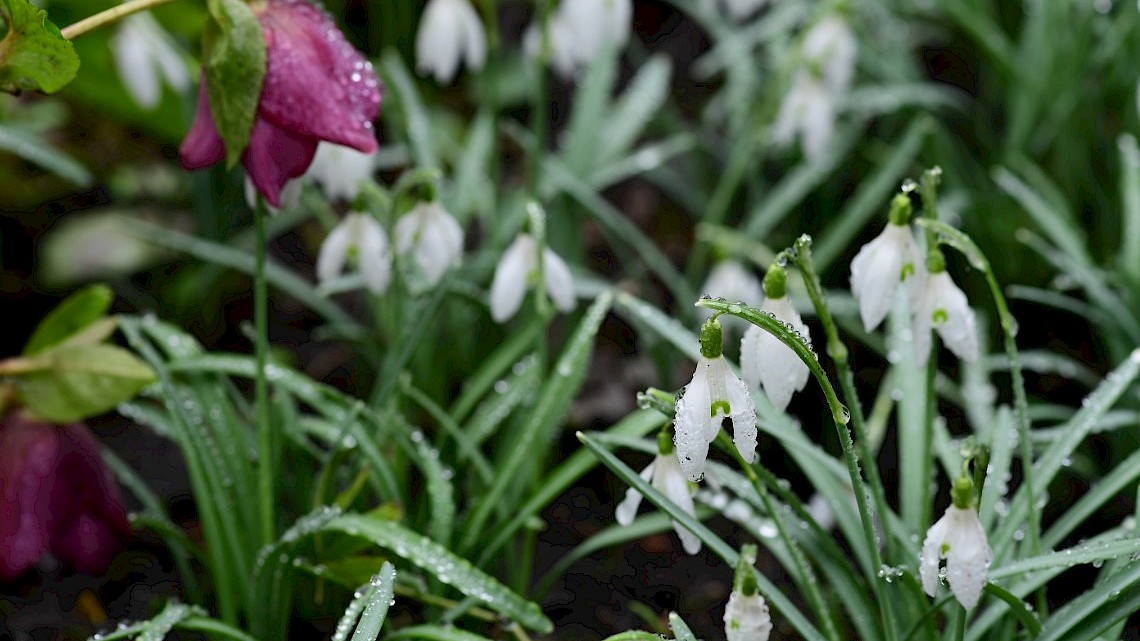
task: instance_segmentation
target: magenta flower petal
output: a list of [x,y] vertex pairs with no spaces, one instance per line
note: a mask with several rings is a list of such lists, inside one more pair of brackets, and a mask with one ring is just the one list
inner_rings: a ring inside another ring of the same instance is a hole
[[311,163],[317,149],[318,143],[316,139],[299,136],[276,126],[264,119],[258,118],[255,122],[249,146],[243,156],[243,163],[255,187],[273,207],[280,207],[280,194],[285,184],[290,180],[303,174]]
[[204,74],[200,78],[198,103],[194,121],[179,150],[180,158],[183,167],[188,170],[195,170],[205,168],[222,160],[225,155],[223,143],[214,123],[209,105]]
[[325,12],[303,0],[269,0],[259,17],[267,47],[267,68],[258,114],[284,129],[302,135],[351,147],[365,153],[372,153],[378,148],[371,123],[378,115],[381,98],[380,84],[369,62],[350,44]]
[[12,580],[31,567],[48,551],[83,572],[95,574],[104,570],[119,547],[121,537],[130,531],[117,484],[102,462],[97,443],[86,427],[79,423],[63,426],[41,423],[20,415],[12,415],[0,422],[0,579]]

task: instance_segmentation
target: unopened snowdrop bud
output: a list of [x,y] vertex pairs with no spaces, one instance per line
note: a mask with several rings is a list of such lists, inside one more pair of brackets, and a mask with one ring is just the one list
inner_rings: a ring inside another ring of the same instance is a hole
[[[422,283],[428,288],[434,287],[451,267],[457,264],[462,254],[464,236],[462,227],[442,206],[437,200],[419,204],[397,222],[394,231],[397,251],[401,256],[410,255],[414,260],[414,266],[422,275]],[[421,289],[414,286],[413,290]]]
[[759,593],[755,577],[751,571],[744,576],[741,588],[731,593],[723,619],[727,641],[768,641],[772,630],[772,624],[768,606],[764,598]]
[[[688,514],[695,517],[696,513],[690,484],[681,471],[672,441],[667,430],[661,430],[658,439],[658,454],[654,461],[641,472],[640,476]],[[643,497],[635,488],[629,488],[622,502],[616,507],[615,518],[619,524],[626,526],[633,522]],[[692,532],[674,520],[672,524],[682,543],[684,550],[691,555],[697,554],[701,548],[701,541]]]
[[183,93],[190,87],[191,79],[185,62],[179,53],[170,43],[169,38],[157,21],[149,14],[137,13],[123,20],[111,39],[112,52],[120,77],[131,96],[140,107],[149,110],[157,106],[160,100],[163,80],[179,93]]
[[952,492],[952,503],[941,518],[928,530],[920,556],[920,574],[925,592],[931,597],[935,596],[939,582],[939,567],[941,559],[946,559],[946,578],[954,595],[964,608],[971,609],[976,605],[986,582],[986,573],[993,556],[975,507],[973,483],[967,475],[956,479]]
[[433,74],[438,84],[449,84],[456,75],[462,60],[468,69],[475,71],[482,69],[487,57],[487,43],[483,25],[475,8],[466,0],[430,0],[422,15],[416,41],[417,70],[422,74]]
[[342,272],[349,258],[354,257],[368,289],[375,294],[381,294],[387,289],[390,279],[392,257],[386,233],[378,221],[369,214],[352,211],[329,234],[320,247],[316,267],[317,280],[323,284],[336,279]]
[[[775,408],[782,411],[787,407],[794,392],[802,390],[806,385],[810,370],[794,351],[770,333],[750,324],[744,335],[741,345],[741,366],[744,379],[752,388],[762,388]],[[786,294],[786,270],[778,264],[772,264],[764,280],[766,297],[760,309],[783,323],[810,344],[810,339],[807,327]]]
[[[536,277],[538,270],[538,258],[537,243],[533,237],[525,233],[519,235],[504,253],[495,271],[490,292],[490,307],[492,318],[499,323],[503,323],[517,313],[530,283]],[[564,260],[547,247],[542,254],[542,270],[546,292],[558,310],[568,312],[574,309],[576,300],[571,272]]]
[[866,331],[871,332],[884,320],[891,306],[898,283],[906,281],[921,283],[925,280],[925,269],[909,223],[912,208],[909,199],[905,194],[898,194],[892,202],[889,223],[881,234],[862,248],[851,263],[851,280],[852,292],[859,304],[861,317]]
[[960,359],[972,362],[977,360],[979,352],[975,314],[968,304],[966,296],[955,284],[945,269],[945,260],[940,250],[933,249],[928,262],[929,272],[925,279],[925,283],[912,306],[914,317],[914,338],[916,357],[920,365],[927,362],[931,346],[931,332],[936,329],[946,346]]
[[675,427],[675,443],[681,468],[690,480],[699,481],[703,475],[709,445],[716,437],[726,416],[732,420],[734,443],[745,460],[751,462],[755,459],[757,440],[755,408],[747,387],[743,381],[734,374],[722,354],[723,332],[720,323],[715,316],[704,323],[700,336],[701,351],[692,380],[683,390],[677,401]]
[[353,201],[359,194],[362,181],[371,178],[376,167],[375,153],[365,153],[347,146],[321,141],[318,146],[313,161],[305,175],[313,179],[320,187],[328,199],[349,202]]

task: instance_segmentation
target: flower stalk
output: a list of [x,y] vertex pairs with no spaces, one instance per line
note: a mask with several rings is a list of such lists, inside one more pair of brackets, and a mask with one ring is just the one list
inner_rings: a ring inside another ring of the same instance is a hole
[[268,312],[266,267],[267,237],[265,227],[267,211],[264,198],[258,195],[254,209],[255,235],[254,314],[256,375],[255,384],[256,426],[259,453],[258,480],[259,512],[262,544],[273,544],[275,519],[273,439],[269,412],[267,366],[269,345],[268,336]]
[[60,30],[63,39],[72,40],[91,31],[95,30],[123,19],[133,14],[173,2],[176,0],[129,0],[129,1],[88,17]]

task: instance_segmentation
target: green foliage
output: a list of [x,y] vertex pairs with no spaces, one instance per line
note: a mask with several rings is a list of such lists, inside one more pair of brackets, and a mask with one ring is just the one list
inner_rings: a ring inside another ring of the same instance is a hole
[[248,144],[254,123],[266,69],[266,44],[258,21],[249,5],[239,0],[210,0],[207,4],[211,20],[206,25],[203,35],[203,63],[211,113],[216,127],[226,149],[227,166],[232,167],[239,161]]
[[71,43],[63,38],[57,26],[48,19],[47,12],[36,7],[26,0],[1,0],[0,5],[0,17],[6,25],[6,33],[0,41],[0,91],[15,93],[23,91],[42,91],[46,93],[53,93],[60,90],[76,76],[79,68],[79,60]]

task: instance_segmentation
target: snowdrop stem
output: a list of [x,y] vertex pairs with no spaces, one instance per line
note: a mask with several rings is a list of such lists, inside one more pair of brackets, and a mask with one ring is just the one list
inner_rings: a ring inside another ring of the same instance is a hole
[[1028,533],[1029,555],[1037,555],[1040,550],[1040,531],[1039,512],[1035,507],[1036,495],[1032,469],[1032,452],[1029,433],[1028,405],[1023,375],[1016,343],[1017,322],[1010,312],[1005,297],[988,260],[971,238],[959,230],[941,221],[925,218],[915,222],[938,235],[940,242],[954,248],[965,256],[973,266],[984,274],[997,310],[1003,333],[1003,341],[1010,367],[1015,406],[1018,422],[1019,446],[1022,461],[1023,481],[1030,504]]
[[[862,475],[849,423],[851,418],[849,410],[842,404],[816,355],[804,341],[784,326],[782,322],[755,308],[738,303],[734,303],[702,297],[696,305],[721,313],[739,317],[768,332],[794,351],[807,366],[821,388],[830,409],[836,431],[842,447],[858,509],[866,545],[871,562],[871,572],[877,572],[882,565],[882,558],[876,533],[874,514],[869,504],[867,486]],[[898,637],[891,601],[884,591],[883,582],[873,578],[870,582],[878,603],[886,641],[896,641]],[[873,464],[872,458],[869,462],[869,470]],[[888,520],[884,512],[884,523]]]
[[[838,330],[820,283],[811,250],[811,237],[805,234],[795,241],[792,257],[801,273],[807,292],[827,337],[827,352],[834,362],[839,378],[843,398],[851,412],[851,427],[855,433],[856,445],[865,465],[877,512],[884,516],[882,520],[886,528],[888,510],[885,491],[866,427],[862,406],[855,387],[853,371],[848,361],[848,350],[839,338]],[[888,535],[884,537],[885,551],[888,558],[894,557],[894,538]]]
[[[769,493],[767,485],[761,481],[753,465],[747,462],[725,431],[721,430],[717,435],[716,444],[723,450],[729,453],[750,482],[760,499],[765,510],[775,525],[781,541],[789,552],[797,571],[794,577],[799,588],[804,594],[817,619],[822,622],[823,633],[833,641],[842,640],[834,623],[834,617],[819,589],[819,583],[799,544],[791,535],[783,516],[784,512],[776,507]],[[746,552],[742,551],[742,559]]]
[[268,384],[266,372],[269,346],[268,337],[268,318],[266,260],[267,237],[265,227],[267,211],[263,197],[258,195],[254,211],[255,235],[254,312],[256,377],[255,382],[256,429],[259,452],[258,481],[259,512],[262,544],[271,544],[274,540],[274,513],[275,499],[273,491],[274,466],[273,447],[273,435],[271,429],[268,400]]
[[531,169],[528,186],[530,195],[534,198],[540,197],[542,169],[546,148],[550,116],[548,66],[551,52],[550,25],[551,0],[537,0],[536,14],[541,33],[541,43],[536,61],[536,71],[533,96],[534,104],[533,122],[534,146],[531,152]]
[[67,27],[63,28],[60,32],[64,39],[71,40],[79,36],[112,23],[116,22],[135,13],[151,9],[175,0],[130,0],[84,19]]

